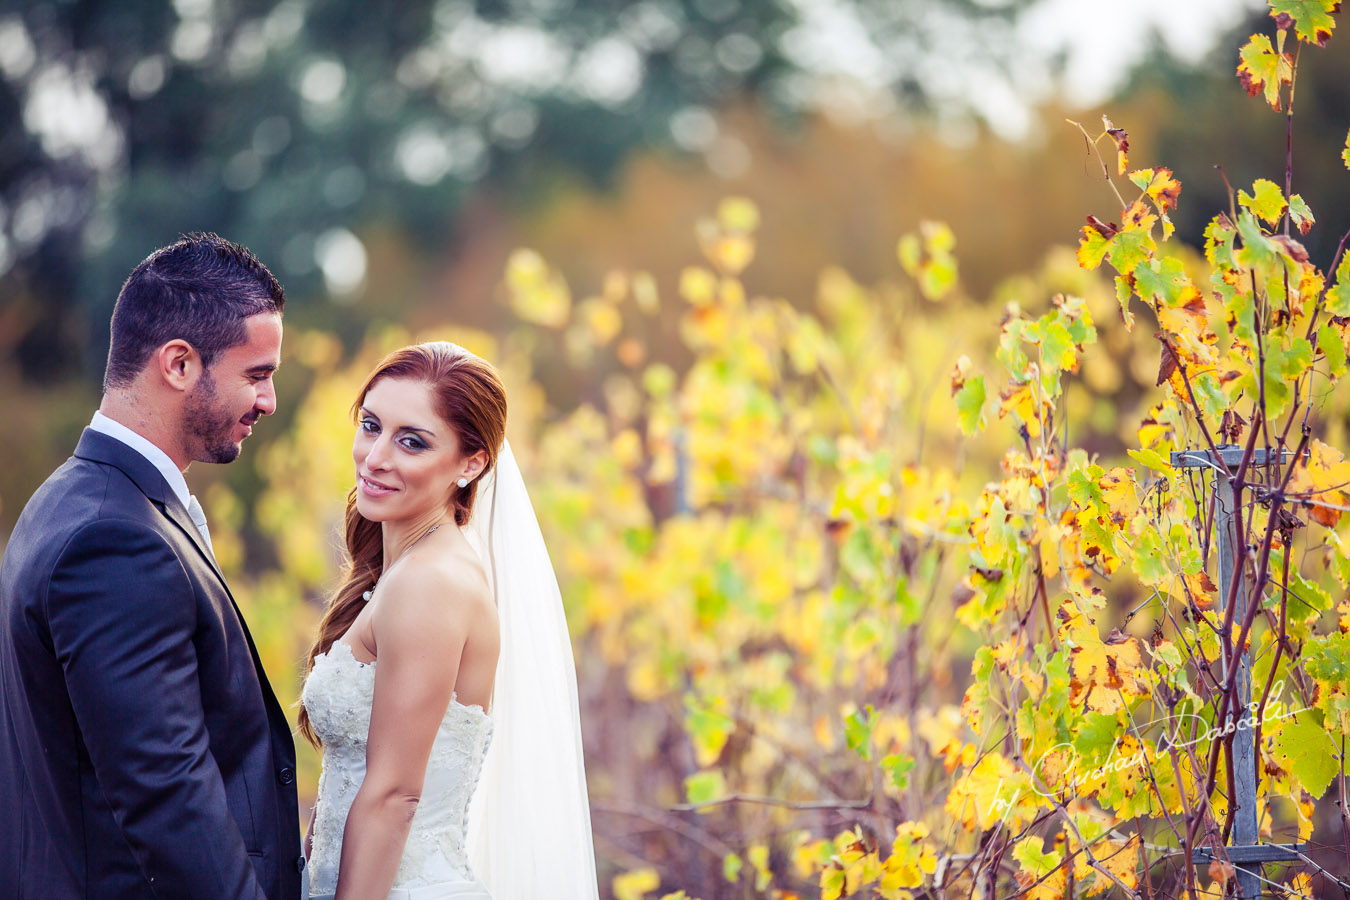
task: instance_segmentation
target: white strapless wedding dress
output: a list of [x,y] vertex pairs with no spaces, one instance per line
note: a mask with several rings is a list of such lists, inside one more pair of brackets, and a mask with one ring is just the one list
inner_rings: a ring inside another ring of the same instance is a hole
[[[435,738],[420,798],[389,900],[490,900],[487,889],[473,877],[465,850],[468,812],[492,735],[492,720],[481,707],[464,705],[452,698]],[[323,742],[322,773],[320,777],[309,867],[312,898],[330,897],[335,893],[346,817],[365,774],[365,757],[373,698],[376,663],[357,662],[349,646],[337,640],[327,652],[316,657],[301,694],[314,730]]]

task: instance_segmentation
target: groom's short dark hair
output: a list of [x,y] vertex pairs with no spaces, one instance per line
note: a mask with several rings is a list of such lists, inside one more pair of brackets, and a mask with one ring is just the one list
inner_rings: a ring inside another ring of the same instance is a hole
[[284,306],[284,291],[274,275],[247,249],[211,233],[191,233],[149,255],[132,272],[121,289],[112,315],[110,348],[104,380],[104,390],[129,384],[148,362],[155,349],[174,339],[184,339],[196,349],[204,366],[209,367],[221,352],[246,341],[245,318],[268,311],[280,314]]

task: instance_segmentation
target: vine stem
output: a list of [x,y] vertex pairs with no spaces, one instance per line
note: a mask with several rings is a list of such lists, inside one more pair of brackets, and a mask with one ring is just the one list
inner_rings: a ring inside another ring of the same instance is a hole
[[[1290,90],[1286,113],[1286,153],[1285,194],[1286,200],[1292,196],[1293,162],[1293,120],[1296,77],[1299,57],[1302,47],[1301,43],[1295,52],[1290,79]],[[1291,231],[1292,211],[1287,209],[1284,222],[1284,235],[1289,238]]]
[[[1327,273],[1327,277],[1319,294],[1317,302],[1310,317],[1305,339],[1311,340],[1316,330],[1318,318],[1324,306],[1326,296],[1332,284],[1331,280],[1337,269],[1346,247],[1347,243],[1350,239],[1350,230],[1347,231],[1340,240]],[[1346,285],[1347,289],[1350,289],[1350,285]]]
[[1106,867],[1102,865],[1090,851],[1088,842],[1084,838],[1065,807],[1056,799],[1054,805],[1066,827],[1072,832],[1084,854],[1089,865],[1099,873],[1103,875],[1111,881],[1133,900],[1142,900],[1141,896],[1137,890],[1132,889]]
[[1231,480],[1232,474],[1223,460],[1218,448],[1205,423],[1202,411],[1197,401],[1185,366],[1164,334],[1160,340],[1177,361],[1177,370],[1182,376],[1192,408],[1195,412],[1197,422],[1218,467]]
[[1129,207],[1124,200],[1109,173],[1109,168],[1098,148],[1097,143],[1100,139],[1101,135],[1094,141],[1084,127],[1079,123],[1070,119],[1064,120],[1079,129],[1083,136],[1087,145],[1097,158],[1102,167],[1104,178],[1114,193],[1123,211]]
[[[1262,729],[1265,710],[1278,670],[1287,636],[1287,609],[1290,559],[1292,547],[1287,531],[1284,542],[1284,551],[1279,628],[1275,653],[1259,705],[1253,716],[1255,720],[1254,741],[1259,753],[1262,741]],[[1261,770],[1258,766],[1258,787]]]
[[597,800],[592,802],[592,809],[640,819],[658,827],[668,829],[682,836],[703,849],[719,857],[724,857],[734,849],[713,835],[699,828],[695,828],[678,817],[659,809],[653,809],[635,805]]
[[858,810],[867,809],[872,806],[873,800],[845,801],[803,802],[788,801],[773,797],[735,793],[712,800],[696,803],[678,804],[666,808],[672,812],[681,812],[700,811],[734,803],[742,803],[768,806],[799,811],[815,811]]
[[1347,860],[1350,864],[1350,812],[1347,808],[1346,766],[1346,738],[1343,733],[1340,748],[1340,764],[1338,776],[1339,788],[1339,809],[1342,822],[1342,834],[1345,846]]

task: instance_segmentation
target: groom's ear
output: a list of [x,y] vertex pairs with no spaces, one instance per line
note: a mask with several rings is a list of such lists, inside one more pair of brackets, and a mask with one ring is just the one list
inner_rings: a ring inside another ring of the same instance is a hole
[[152,356],[151,365],[155,375],[166,385],[175,390],[185,392],[191,390],[195,385],[203,370],[200,355],[190,343],[181,339],[174,339],[158,347]]

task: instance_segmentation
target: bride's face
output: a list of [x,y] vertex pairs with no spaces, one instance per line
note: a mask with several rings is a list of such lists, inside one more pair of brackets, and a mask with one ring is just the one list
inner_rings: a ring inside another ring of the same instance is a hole
[[432,387],[424,381],[387,377],[379,379],[368,391],[359,412],[353,452],[357,480],[356,505],[362,516],[371,521],[431,518],[448,508],[451,492],[461,476],[472,479],[476,473],[475,460],[462,457],[456,433],[436,414]]

